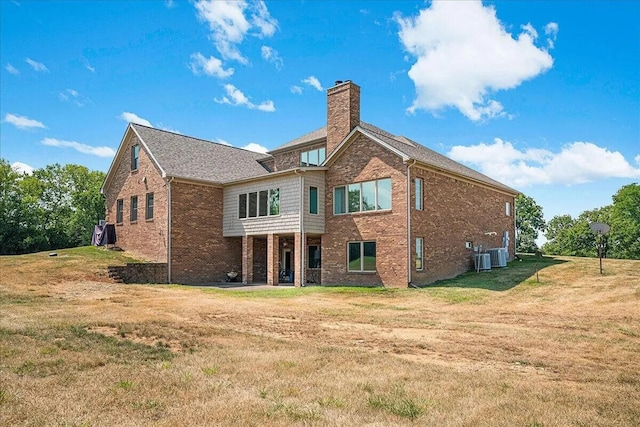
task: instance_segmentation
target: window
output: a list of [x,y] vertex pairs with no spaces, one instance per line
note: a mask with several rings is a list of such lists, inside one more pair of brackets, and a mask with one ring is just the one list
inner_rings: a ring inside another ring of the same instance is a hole
[[238,209],[238,216],[240,219],[261,217],[272,215],[279,215],[279,189],[272,189],[270,190],[264,190],[257,192],[239,194]]
[[376,272],[376,242],[348,242],[348,272]]
[[240,194],[239,197],[239,218],[243,219],[247,217],[247,194]]
[[423,238],[416,238],[416,243],[415,241],[416,249],[416,271],[422,271],[424,267],[423,266]]
[[280,211],[279,208],[280,204],[279,195],[279,189],[272,189],[270,190],[269,191],[269,215],[279,215]]
[[505,206],[505,210],[506,216],[511,216],[511,204],[510,202],[506,202]]
[[123,199],[118,199],[116,202],[116,223],[120,224],[123,223]]
[[248,217],[251,218],[257,217],[257,192],[253,192],[248,194],[248,202],[249,200],[248,209]]
[[153,219],[154,215],[154,193],[147,193],[146,196],[146,209],[145,216],[146,220],[150,220]]
[[320,268],[321,264],[321,257],[320,246],[315,245],[312,245],[308,246],[308,268]]
[[134,145],[133,147],[132,145],[131,156],[131,170],[134,171],[138,169],[139,165],[139,145]]
[[318,214],[318,188],[316,187],[310,187],[309,192],[309,210],[310,214]]
[[340,186],[334,188],[334,214],[338,214],[391,209],[391,178],[386,178],[377,180]]
[[415,178],[415,209],[418,210],[423,210],[423,180],[420,178]]
[[130,221],[133,222],[137,221],[138,198],[137,196],[136,196],[132,196],[130,200]]
[[324,161],[326,157],[326,150],[323,146],[322,148],[320,148],[304,152],[301,153],[300,165],[304,167],[307,166],[320,166]]
[[345,188],[346,187],[343,186],[334,188],[334,214],[342,214],[346,213],[345,200]]
[[258,216],[267,216],[268,214],[268,191],[264,190],[265,191],[260,191],[258,197]]

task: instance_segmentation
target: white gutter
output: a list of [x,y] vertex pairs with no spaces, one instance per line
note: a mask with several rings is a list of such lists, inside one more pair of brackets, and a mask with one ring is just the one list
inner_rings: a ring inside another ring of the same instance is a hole
[[172,283],[171,253],[172,219],[172,209],[171,211],[172,199],[171,184],[174,178],[172,176],[167,182],[167,191],[168,195],[167,210],[168,228],[167,239],[167,267],[168,265],[167,279],[168,283]]
[[[417,162],[414,158],[413,163],[409,164],[407,162],[407,253],[408,257],[407,259],[408,267],[407,265],[408,277],[408,287],[411,287],[412,279],[412,268],[411,257],[412,253],[411,248],[411,175],[410,170],[412,166]],[[424,188],[421,190],[424,191]]]

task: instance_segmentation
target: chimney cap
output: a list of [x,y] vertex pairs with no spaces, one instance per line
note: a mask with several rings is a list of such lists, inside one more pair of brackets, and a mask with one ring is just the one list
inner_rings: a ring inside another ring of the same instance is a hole
[[343,83],[343,81],[341,80],[336,80],[335,83],[336,86]]

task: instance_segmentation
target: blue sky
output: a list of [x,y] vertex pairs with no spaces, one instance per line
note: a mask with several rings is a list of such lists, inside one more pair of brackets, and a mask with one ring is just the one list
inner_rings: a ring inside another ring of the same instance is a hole
[[546,218],[565,213],[573,215],[611,203],[611,196],[623,185],[640,181],[640,2],[510,1],[487,2],[353,1],[234,1],[45,1],[1,0],[0,5],[0,155],[20,169],[39,168],[55,162],[80,164],[107,172],[129,120],[193,136],[257,150],[268,150],[326,124],[326,90],[336,80],[352,80],[362,87],[362,119],[396,134],[407,136],[532,196],[543,207]]

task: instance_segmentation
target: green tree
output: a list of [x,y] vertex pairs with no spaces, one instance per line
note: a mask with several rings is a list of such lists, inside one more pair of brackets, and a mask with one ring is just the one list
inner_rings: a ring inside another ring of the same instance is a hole
[[640,185],[634,183],[622,187],[613,197],[613,203],[610,210],[610,220],[611,231],[609,236],[610,256],[618,258],[636,259],[640,259]]
[[[569,215],[554,216],[547,225],[547,231],[545,235],[548,240],[543,246],[543,251],[549,254],[571,256],[583,256],[594,257],[598,255],[596,243],[597,243],[597,237],[590,228],[590,224],[594,222],[601,222],[608,223],[610,214],[610,206],[604,207],[583,212],[578,218],[574,219]],[[607,236],[603,236],[603,252],[607,256],[608,248],[608,240]]]
[[0,213],[2,217],[0,224],[0,254],[11,254],[63,248],[89,244],[94,225],[105,216],[103,197],[100,193],[100,188],[104,180],[105,174],[98,171],[89,171],[85,166],[55,164],[34,171],[31,175],[19,174],[13,170],[6,160],[0,159]]
[[544,220],[542,208],[536,203],[534,199],[521,193],[516,198],[515,204],[516,226],[516,252],[534,252],[539,250],[535,241],[538,237],[538,233],[544,230],[546,225]]

